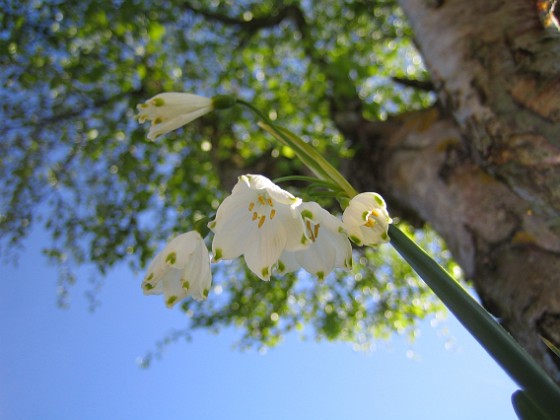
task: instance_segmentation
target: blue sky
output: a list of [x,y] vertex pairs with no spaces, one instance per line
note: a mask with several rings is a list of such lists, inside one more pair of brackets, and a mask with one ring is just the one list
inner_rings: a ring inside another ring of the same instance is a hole
[[[86,277],[72,290],[72,305],[64,311],[56,306],[56,269],[46,265],[39,248],[46,240],[42,232],[36,231],[30,236],[18,266],[0,265],[0,419],[201,419],[292,419],[455,419],[515,419],[509,396],[518,388],[452,317],[433,328],[429,322],[423,323],[421,335],[413,345],[398,336],[387,342],[379,342],[375,352],[356,353],[348,343],[302,341],[292,334],[278,347],[262,355],[255,351],[240,352],[232,347],[239,334],[233,329],[214,335],[204,332],[195,333],[193,342],[180,341],[168,347],[161,360],[156,360],[149,369],[140,369],[136,360],[154,347],[154,343],[171,330],[183,328],[185,319],[180,310],[166,310],[161,297],[145,297],[140,290],[141,275],[122,268],[110,273],[100,294],[101,306],[91,314],[83,292],[89,287]],[[406,356],[411,350],[417,355],[413,359]]]

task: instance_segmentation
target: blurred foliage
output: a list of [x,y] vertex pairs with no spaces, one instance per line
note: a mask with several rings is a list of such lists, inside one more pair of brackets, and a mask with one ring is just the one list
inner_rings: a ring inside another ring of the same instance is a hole
[[[63,1],[0,1],[0,113],[0,178],[0,253],[5,260],[15,258],[30,228],[39,223],[52,234],[52,243],[45,246],[45,255],[61,268],[61,298],[74,281],[73,267],[94,265],[102,278],[111,267],[124,262],[140,271],[169,236],[191,229],[197,221],[212,214],[239,174],[247,170],[275,177],[305,172],[291,154],[257,129],[251,116],[236,108],[207,116],[154,142],[146,140],[147,129],[134,120],[135,105],[162,91],[188,91],[207,96],[229,92],[243,97],[304,138],[336,164],[354,153],[332,124],[329,106],[360,98],[366,118],[383,120],[389,115],[431,104],[431,93],[394,83],[395,78],[427,80],[426,72],[412,42],[410,30],[393,0],[367,1],[176,1],[129,0],[64,2]],[[442,309],[428,290],[388,247],[356,251],[353,273],[338,272],[322,282],[301,274],[265,283],[256,280],[239,261],[217,266],[214,291],[205,303],[186,301],[183,306],[192,327],[216,329],[233,324],[243,329],[242,345],[275,345],[284,333],[310,323],[317,337],[348,340],[365,347],[373,337],[387,337],[392,331],[413,333],[415,321]],[[450,269],[454,268],[439,240],[428,230],[417,232]]]

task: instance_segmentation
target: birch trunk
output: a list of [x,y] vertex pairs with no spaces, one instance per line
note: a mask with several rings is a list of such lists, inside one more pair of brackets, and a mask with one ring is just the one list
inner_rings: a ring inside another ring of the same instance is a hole
[[473,283],[483,303],[556,380],[560,382],[560,361],[547,350],[540,335],[560,346],[560,39],[557,27],[538,12],[536,2],[529,0],[400,0],[401,5],[409,19],[418,45],[437,90],[439,105],[433,109],[407,114],[383,123],[373,123],[361,119],[358,124],[338,126],[360,151],[352,164],[353,182],[366,191],[374,187],[387,196],[395,211],[403,217],[412,217],[431,224],[445,239],[451,251]]

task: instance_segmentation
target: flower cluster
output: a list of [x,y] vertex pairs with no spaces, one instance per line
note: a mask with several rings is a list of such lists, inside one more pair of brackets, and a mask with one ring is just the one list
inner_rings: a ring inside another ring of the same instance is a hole
[[[262,280],[268,281],[275,270],[279,274],[296,271],[302,268],[322,280],[337,267],[349,269],[352,263],[352,247],[349,239],[360,245],[376,245],[388,240],[387,229],[390,220],[383,200],[378,194],[372,193],[359,194],[351,200],[341,220],[331,214],[315,202],[305,202],[279,187],[264,176],[247,174],[240,177],[231,194],[223,200],[217,211],[215,219],[208,224],[214,235],[212,245],[213,261],[230,260],[243,256],[248,268]],[[210,257],[200,234],[193,231],[179,236],[171,241],[156,257],[149,267],[142,286],[145,294],[163,293],[168,307],[189,295],[196,299],[204,299],[207,295],[211,284]]]
[[[358,194],[352,197],[340,220],[315,202],[305,202],[279,187],[263,175],[241,175],[230,196],[226,197],[218,208],[215,218],[208,225],[214,236],[212,243],[213,261],[230,260],[243,256],[247,267],[262,280],[268,281],[274,272],[281,274],[303,269],[322,280],[336,268],[350,269],[352,262],[352,241],[358,245],[372,246],[388,241],[388,226],[391,222],[382,196],[372,192]],[[208,295],[211,284],[211,259],[203,239],[198,232],[191,231],[174,238],[155,258],[150,265],[142,285],[145,294],[164,294],[166,304],[169,308],[189,295],[198,300],[205,299]],[[159,136],[176,129],[215,109],[231,107],[237,100],[228,96],[217,96],[211,99],[185,93],[165,93],[156,96],[138,106],[140,123],[148,120],[152,123],[148,136],[152,140]],[[318,162],[319,167],[324,171],[328,164]],[[348,188],[351,192],[346,195],[354,195],[353,188]]]

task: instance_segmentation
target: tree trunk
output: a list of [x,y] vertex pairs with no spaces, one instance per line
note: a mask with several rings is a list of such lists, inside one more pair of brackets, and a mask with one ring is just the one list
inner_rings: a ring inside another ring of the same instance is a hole
[[429,110],[410,113],[385,122],[372,123],[361,119],[358,124],[338,126],[360,151],[352,163],[353,182],[364,190],[377,189],[387,197],[394,216],[415,217],[432,225],[446,241],[452,253],[473,283],[483,303],[552,376],[560,383],[560,361],[543,345],[540,335],[560,346],[560,39],[557,28],[539,14],[534,0],[400,0],[401,5],[409,19],[419,47],[437,90],[439,105]]

